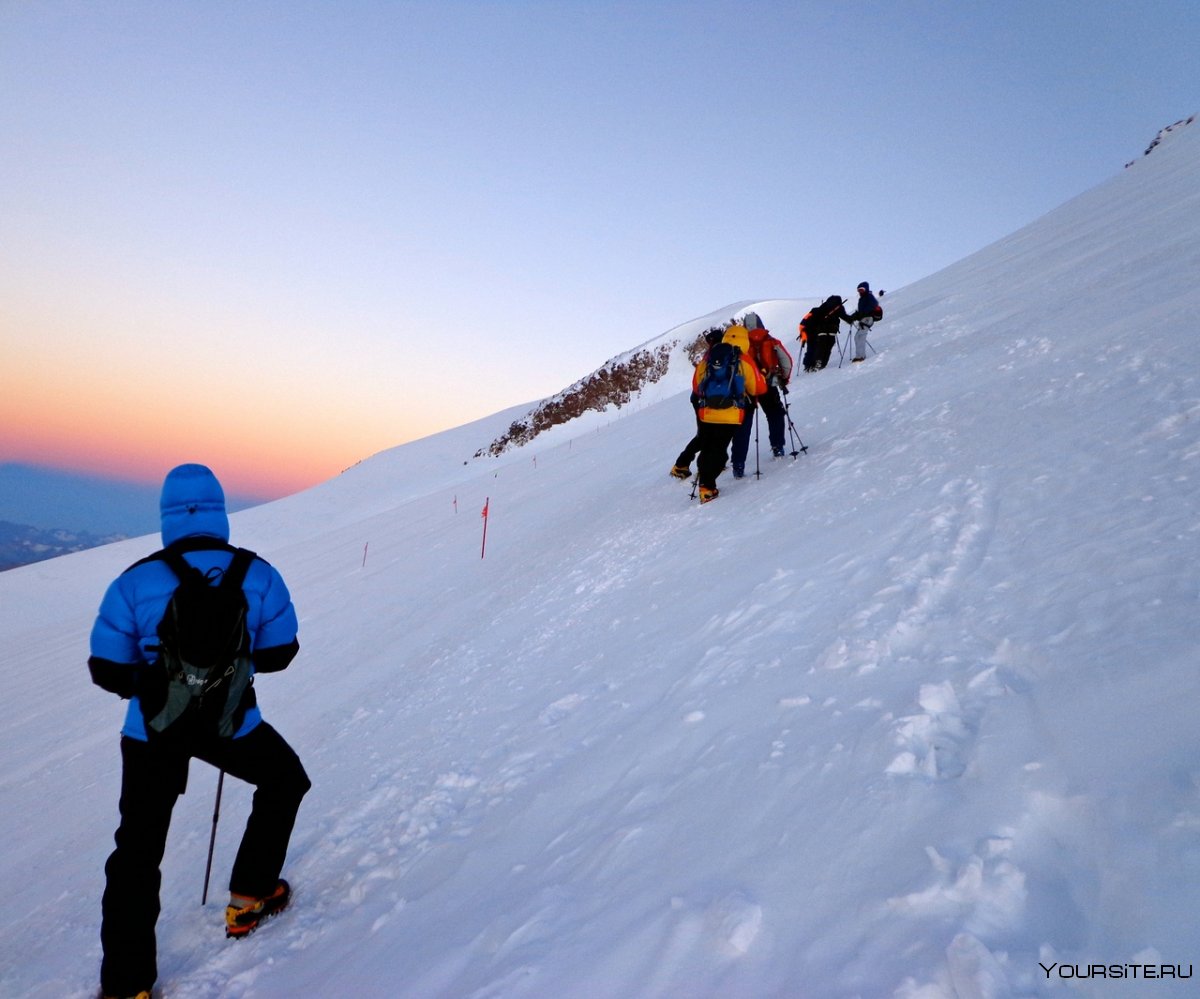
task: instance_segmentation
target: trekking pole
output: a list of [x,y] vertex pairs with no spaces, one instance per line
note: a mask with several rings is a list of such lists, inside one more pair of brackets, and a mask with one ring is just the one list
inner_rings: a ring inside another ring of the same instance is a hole
[[787,417],[788,429],[792,447],[791,455],[794,459],[799,453],[796,448],[796,436],[790,418],[787,397],[787,389],[784,385],[781,389],[781,397]]
[[755,438],[756,460],[756,470],[755,474],[756,478],[761,478],[759,442],[759,422],[758,415],[760,406],[756,403],[754,413],[754,426]]
[[212,826],[205,873],[202,897],[202,907],[206,905],[213,857],[223,783],[224,771],[220,769],[212,822]]
[[871,343],[870,343],[869,339],[863,338],[866,344],[871,350],[874,355],[878,353]]
[[[802,442],[790,416],[790,408],[787,399],[787,394],[785,390],[782,394],[784,404],[785,414],[790,434],[792,438],[792,447],[791,456],[795,459],[800,452],[807,452],[808,448]],[[798,440],[801,447],[797,451],[796,444]]]

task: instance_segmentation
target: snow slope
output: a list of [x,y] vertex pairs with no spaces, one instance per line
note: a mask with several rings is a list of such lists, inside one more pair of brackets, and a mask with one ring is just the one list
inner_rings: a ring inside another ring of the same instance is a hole
[[[294,908],[244,943],[222,939],[220,899],[198,905],[217,775],[197,763],[168,844],[159,932],[161,985],[169,998],[310,996],[635,999],[1126,997],[1196,995],[1196,980],[1146,979],[1147,971],[1188,975],[1200,960],[1200,739],[1196,715],[1200,448],[1200,126],[1179,129],[1117,177],[949,269],[888,295],[868,363],[796,378],[790,408],[808,455],[763,465],[762,479],[723,480],[720,500],[701,508],[665,471],[693,429],[684,372],[674,371],[643,402],[576,420],[497,458],[473,459],[523,408],[383,453],[311,491],[234,516],[234,541],[261,550],[289,579],[301,617],[303,652],[290,669],[257,684],[265,714],[297,748],[316,784],[301,813],[286,873],[298,888]],[[99,896],[116,815],[120,702],[89,684],[84,664],[91,618],[108,579],[155,545],[146,537],[0,574],[0,869],[6,903],[0,916],[0,996],[90,997],[97,981]],[[216,882],[225,878],[250,801],[246,787],[227,784],[216,852]],[[804,303],[773,301],[759,309],[790,346]],[[490,502],[486,557],[480,558],[484,499]]]

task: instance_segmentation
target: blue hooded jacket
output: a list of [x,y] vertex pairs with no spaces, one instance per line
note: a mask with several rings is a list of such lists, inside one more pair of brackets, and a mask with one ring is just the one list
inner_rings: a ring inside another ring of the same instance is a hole
[[848,317],[848,321],[854,322],[872,316],[879,303],[877,298],[870,290],[869,284],[865,281],[858,284],[859,298],[855,312]]
[[[107,588],[91,633],[89,667],[94,683],[130,701],[122,734],[145,742],[148,737],[137,694],[140,679],[156,655],[148,649],[158,643],[157,628],[178,581],[166,563],[152,556],[131,566]],[[196,464],[184,464],[167,473],[160,500],[163,545],[182,552],[187,561],[204,572],[215,568],[224,570],[232,560],[234,550],[228,543],[230,530],[222,487],[210,468]],[[299,649],[297,617],[287,587],[276,569],[259,557],[250,564],[243,587],[248,606],[247,623],[255,672],[274,672],[286,667]],[[245,717],[234,738],[245,736],[263,720],[250,687]]]

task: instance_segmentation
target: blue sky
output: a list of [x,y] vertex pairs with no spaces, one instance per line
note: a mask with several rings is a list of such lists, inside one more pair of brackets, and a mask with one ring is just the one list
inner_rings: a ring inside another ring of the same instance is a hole
[[272,496],[322,479],[385,447],[555,392],[616,354],[734,300],[848,294],[860,279],[890,290],[940,269],[1119,171],[1165,126],[1198,110],[1200,5],[1189,3],[512,3],[7,3],[0,6],[0,127],[13,154],[0,158],[0,346],[0,461],[29,461],[154,481],[180,460],[207,460],[238,491]]

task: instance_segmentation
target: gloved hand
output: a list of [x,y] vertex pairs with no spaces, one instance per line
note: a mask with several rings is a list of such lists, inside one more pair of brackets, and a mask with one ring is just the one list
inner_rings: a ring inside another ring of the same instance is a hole
[[158,714],[166,703],[168,682],[166,665],[156,664],[146,664],[138,668],[134,692],[138,698],[144,719],[148,719]]

